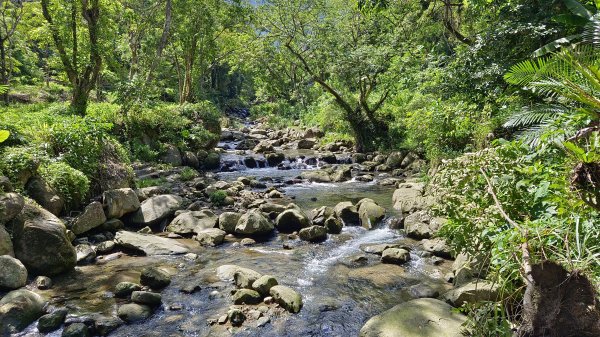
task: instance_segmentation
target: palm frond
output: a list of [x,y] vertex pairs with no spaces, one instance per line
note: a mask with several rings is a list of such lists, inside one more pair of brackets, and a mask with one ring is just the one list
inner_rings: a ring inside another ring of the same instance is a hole
[[532,125],[543,124],[557,119],[558,115],[564,114],[568,112],[568,108],[562,105],[544,105],[540,104],[530,108],[526,108],[510,117],[505,123],[503,127],[510,128],[519,128],[528,127]]
[[566,6],[572,13],[576,15],[590,20],[593,15],[587,8],[582,5],[579,1],[575,0],[564,0],[564,2]]

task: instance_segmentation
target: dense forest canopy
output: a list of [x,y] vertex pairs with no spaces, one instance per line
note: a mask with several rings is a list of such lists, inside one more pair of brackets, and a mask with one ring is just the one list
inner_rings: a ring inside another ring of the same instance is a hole
[[[131,161],[155,162],[172,152],[193,153],[199,168],[219,168],[219,154],[214,152],[227,116],[250,114],[251,118],[280,129],[294,126],[317,127],[324,132],[323,143],[351,144],[355,153],[394,153],[423,160],[420,175],[442,199],[432,210],[449,217],[440,234],[452,248],[453,254],[465,253],[485,259],[485,276],[501,285],[503,298],[461,308],[470,318],[469,325],[477,336],[508,336],[516,329],[524,336],[541,336],[552,327],[537,325],[532,309],[521,304],[530,300],[526,287],[537,282],[534,269],[543,261],[556,261],[570,272],[585,275],[598,291],[600,256],[600,82],[600,1],[593,0],[74,0],[0,0],[0,86],[3,103],[0,112],[1,171],[18,189],[24,189],[22,170],[37,171],[65,195],[67,211],[76,210],[91,196],[132,181]],[[584,333],[600,331],[592,322]]]

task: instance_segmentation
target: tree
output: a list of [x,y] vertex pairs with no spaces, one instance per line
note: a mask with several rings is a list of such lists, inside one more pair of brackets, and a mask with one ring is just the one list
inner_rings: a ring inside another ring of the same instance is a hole
[[[10,41],[15,33],[23,15],[23,4],[22,0],[16,0],[12,1],[6,0],[2,0],[0,4],[0,84],[5,86],[9,84],[12,66],[9,64],[7,50],[11,45]],[[5,102],[8,102],[8,98],[7,91],[2,92]]]
[[[96,84],[102,64],[102,60],[99,48],[99,31],[100,7],[99,0],[83,0],[79,3],[75,0],[71,1],[70,5],[60,2],[55,4],[48,0],[41,1],[43,15],[49,25],[51,35],[57,51],[72,88],[72,94],[70,106],[72,112],[81,115],[85,115],[90,92]],[[87,38],[80,38],[79,28],[87,29]],[[88,59],[84,60],[85,49],[87,49]],[[86,24],[81,28],[81,17]]]
[[400,1],[392,1],[385,6],[359,7],[355,1],[340,0],[332,1],[308,0],[275,0],[269,2],[261,8],[262,14],[262,26],[257,35],[264,39],[280,53],[284,53],[287,60],[303,70],[311,80],[322,88],[324,92],[333,97],[350,125],[355,139],[356,151],[366,151],[374,149],[386,140],[388,127],[385,114],[381,114],[381,109],[394,90],[400,72],[392,71],[396,61],[404,52],[402,43],[410,43],[410,35],[407,28],[416,21],[410,21],[420,13],[414,2]]

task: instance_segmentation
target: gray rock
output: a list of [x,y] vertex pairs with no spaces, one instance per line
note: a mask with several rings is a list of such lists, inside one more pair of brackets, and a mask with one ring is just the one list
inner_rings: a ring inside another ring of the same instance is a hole
[[258,327],[262,327],[264,326],[270,322],[270,318],[266,316],[262,316],[264,317],[261,317],[257,320],[256,325],[257,329]]
[[260,211],[261,210],[253,209],[241,216],[235,228],[235,233],[245,235],[265,235],[271,233],[274,229],[273,224],[267,219],[264,216]]
[[313,182],[327,183],[332,182],[332,179],[330,175],[327,171],[323,170],[309,170],[307,171],[303,171],[300,176],[303,179]]
[[15,289],[20,288],[26,285],[27,279],[27,271],[24,265],[18,260],[8,255],[2,255],[0,258],[0,288],[9,289]]
[[142,285],[148,286],[153,289],[161,289],[167,287],[171,282],[171,275],[165,271],[157,267],[147,267],[142,270],[140,277],[140,281]]
[[466,303],[471,304],[486,301],[494,301],[499,298],[498,285],[485,280],[474,280],[459,287],[451,290],[442,295],[443,300],[456,307],[459,307]]
[[296,145],[296,149],[311,149],[315,146],[316,142],[316,139],[312,138],[309,138],[305,139],[301,139],[297,141]]
[[120,218],[125,215],[137,211],[140,207],[140,202],[137,193],[130,188],[123,188],[121,189],[111,190],[103,192],[103,204],[106,208],[105,216],[110,219],[116,218]]
[[66,228],[62,221],[48,211],[30,202],[26,202],[23,211],[12,221],[13,229],[13,240],[15,256],[25,265],[30,273],[52,276],[71,269],[76,265],[76,254],[75,249],[67,236]]
[[441,301],[434,299],[424,298],[410,301],[400,304],[370,319],[361,329],[358,336],[363,337],[464,337],[462,325],[467,320],[466,316],[453,312],[452,307]]
[[194,168],[199,168],[199,161],[197,157],[194,153],[189,151],[185,151],[182,156],[182,159],[183,165],[188,166]]
[[269,275],[264,275],[252,283],[252,289],[256,290],[259,294],[263,296],[267,296],[270,294],[270,290],[273,286],[278,285],[277,281],[273,276]]
[[67,314],[68,313],[67,309],[62,308],[55,311],[49,314],[44,315],[39,318],[38,325],[38,331],[42,333],[47,333],[58,330],[64,322]]
[[274,167],[278,165],[284,161],[285,159],[285,155],[282,153],[267,153],[265,156],[266,159],[268,164],[270,167]]
[[357,205],[360,221],[362,226],[367,229],[372,229],[380,222],[384,219],[385,215],[385,208],[381,207],[371,200],[367,200],[363,199]]
[[318,225],[325,226],[325,221],[329,218],[334,214],[333,209],[333,208],[325,206],[315,209],[313,209],[310,213],[310,217],[313,224]]
[[92,246],[88,244],[80,244],[75,247],[75,248],[77,256],[77,263],[82,264],[92,263],[95,260],[96,256],[96,252]]
[[425,211],[420,211],[409,215],[405,218],[404,223],[405,232],[407,236],[416,239],[424,239],[431,238],[441,227],[445,223],[443,219],[439,218],[433,218]]
[[275,221],[275,225],[279,232],[286,233],[291,233],[311,226],[311,221],[305,213],[297,209],[287,209],[277,216]]
[[360,219],[358,211],[354,205],[350,202],[339,202],[334,208],[334,213],[337,218],[341,220],[344,226],[351,226],[360,225]]
[[444,239],[438,238],[432,239],[425,239],[421,242],[425,251],[430,252],[434,255],[440,257],[448,259],[452,257],[451,250]]
[[327,229],[324,227],[315,225],[310,227],[301,229],[299,233],[299,236],[301,240],[312,242],[321,242],[327,239]]
[[61,213],[64,207],[65,203],[63,199],[59,196],[53,188],[49,185],[40,177],[33,177],[26,183],[25,189],[28,195],[40,205],[51,213],[57,216]]
[[201,211],[194,211],[184,212],[176,216],[174,220],[166,227],[166,231],[184,235],[185,234],[197,233],[203,230],[215,227],[219,218],[211,211],[207,210],[203,210]]
[[0,336],[5,336],[22,331],[24,329],[37,319],[43,315],[46,302],[42,297],[35,293],[25,289],[21,289],[10,292],[0,299]]
[[405,263],[410,260],[410,254],[407,250],[400,248],[388,248],[383,251],[381,261],[384,263],[401,264]]
[[14,256],[14,252],[13,245],[10,235],[6,230],[3,225],[0,225],[0,255],[7,255]]
[[131,220],[133,224],[142,226],[155,224],[173,215],[177,210],[182,208],[183,199],[176,195],[168,195],[159,195],[150,198],[141,203],[140,207],[136,212],[132,213]]
[[246,319],[246,318],[243,312],[239,309],[232,309],[228,311],[227,317],[230,323],[234,326],[241,326]]
[[195,240],[199,242],[201,245],[208,246],[215,246],[219,245],[223,243],[226,232],[218,228],[212,228],[208,229],[205,229],[197,233]]
[[124,224],[121,220],[117,219],[109,219],[97,229],[101,230],[100,231],[113,233],[124,228]]
[[4,193],[0,192],[0,226],[6,223],[11,220],[20,213],[24,206],[24,198],[20,195],[16,193]]
[[132,323],[142,321],[148,318],[152,315],[152,309],[150,306],[137,304],[135,303],[131,303],[123,305],[119,308],[117,313],[119,318],[128,323]]
[[248,246],[256,244],[256,241],[253,239],[249,238],[245,238],[241,240],[240,243],[243,246]]
[[0,176],[0,192],[13,192],[13,187],[11,183],[9,178],[5,176]]
[[220,215],[218,220],[219,228],[229,234],[231,234],[235,233],[235,226],[236,228],[238,222],[242,215],[240,213],[232,212],[225,212]]
[[350,180],[352,177],[351,170],[349,166],[343,165],[337,167],[330,176],[332,182],[342,182]]
[[343,224],[341,220],[333,216],[331,216],[325,220],[324,226],[326,229],[327,233],[333,234],[337,234],[341,233],[343,226]]
[[[367,253],[373,254],[382,255],[383,251],[384,251],[389,248],[402,248],[400,243],[384,243],[382,244],[365,244],[360,246],[361,250]],[[407,250],[409,249],[403,248]]]
[[41,290],[46,290],[51,288],[52,286],[52,281],[49,277],[43,276],[37,276],[34,282],[37,288]]
[[134,249],[142,252],[149,256],[158,255],[174,255],[185,254],[189,252],[187,247],[172,239],[160,237],[150,234],[145,234],[122,231],[116,232],[115,243],[120,246],[129,249]]
[[262,212],[267,213],[273,213],[277,215],[278,215],[283,212],[287,209],[286,206],[278,204],[272,203],[267,202],[260,205],[259,208]]
[[393,197],[394,209],[398,210],[404,213],[409,213],[430,208],[430,206],[434,204],[435,200],[432,196],[422,196],[422,189],[418,188],[414,188],[414,186],[408,186],[406,187],[400,187],[394,192]]
[[392,169],[396,169],[401,167],[402,162],[406,156],[405,154],[398,152],[393,152],[387,156],[386,165]]
[[162,297],[161,294],[147,291],[133,291],[131,294],[131,298],[132,302],[140,304],[143,304],[151,306],[155,306],[160,305],[162,301]]
[[236,304],[257,304],[261,302],[262,300],[261,296],[257,291],[249,289],[239,289],[233,294],[232,299],[235,305]]
[[100,317],[95,320],[95,329],[99,336],[106,336],[118,328],[123,325],[123,321],[121,319],[114,317]]
[[439,291],[438,291],[431,287],[425,284],[416,284],[418,285],[410,286],[409,291],[410,295],[414,298],[437,298],[439,295]]
[[117,284],[115,288],[114,293],[116,297],[125,298],[130,296],[134,291],[138,291],[142,289],[142,286],[138,284],[130,282],[121,282]]
[[63,331],[61,336],[64,337],[87,337],[91,336],[90,332],[87,326],[83,323],[74,323],[65,327]]
[[303,305],[302,299],[299,293],[292,289],[288,287],[280,285],[275,285],[270,290],[270,294],[277,303],[285,309],[292,313],[298,313],[301,309]]
[[114,241],[110,240],[111,241],[105,241],[99,244],[96,248],[97,253],[100,254],[107,254],[114,250],[115,246],[116,248],[116,244]]
[[78,235],[82,234],[103,224],[107,220],[101,203],[99,202],[93,202],[87,206],[86,206],[82,214],[76,218],[71,229],[74,234]]
[[262,153],[273,152],[275,151],[273,146],[270,141],[266,140],[262,140],[264,141],[260,141],[254,148],[253,151],[257,153]]
[[237,287],[242,288],[252,289],[252,285],[259,279],[263,276],[259,273],[250,269],[241,267],[237,267],[237,270],[234,272],[233,277],[235,283]]
[[164,152],[160,159],[162,161],[161,162],[173,165],[174,166],[181,166],[183,162],[182,158],[181,153],[177,147],[173,145],[169,144],[165,144],[164,147]]

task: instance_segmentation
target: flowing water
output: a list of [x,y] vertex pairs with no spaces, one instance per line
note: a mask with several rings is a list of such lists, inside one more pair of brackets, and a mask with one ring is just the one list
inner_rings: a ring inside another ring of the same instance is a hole
[[[118,305],[126,302],[113,298],[111,291],[118,282],[125,281],[138,282],[140,270],[144,267],[154,265],[166,268],[174,273],[173,282],[162,292],[163,306],[146,322],[122,326],[110,336],[260,336],[356,336],[364,323],[371,317],[410,298],[407,288],[412,285],[423,283],[442,289],[446,287],[442,277],[449,267],[449,261],[435,267],[428,257],[422,257],[417,243],[404,237],[399,231],[389,229],[385,222],[370,232],[360,227],[345,227],[340,235],[330,235],[328,240],[319,244],[301,242],[297,240],[287,241],[294,249],[283,249],[283,243],[288,236],[278,235],[249,247],[234,245],[231,240],[216,248],[203,248],[191,240],[184,240],[199,259],[189,260],[182,256],[164,257],[125,256],[107,263],[77,267],[74,272],[55,278],[55,288],[41,293],[50,298],[53,305],[64,306],[84,317],[96,313],[115,316]],[[235,264],[275,276],[280,284],[290,286],[302,294],[304,306],[298,315],[284,314],[272,317],[266,327],[256,328],[252,322],[236,328],[208,324],[208,319],[215,319],[227,312],[232,303],[230,296],[232,285],[217,278],[215,269],[224,264]],[[388,218],[395,215],[392,206],[393,188],[352,180],[348,182],[327,184],[303,183],[281,188],[297,205],[306,210],[322,206],[334,206],[341,201],[357,201],[363,198],[371,198],[388,210]],[[378,255],[362,253],[360,245],[401,242],[413,248],[410,262],[403,266],[380,264]],[[270,167],[251,169],[240,167],[239,171],[218,173],[220,180],[234,180],[240,176],[250,176],[281,182],[298,176],[303,169],[280,170]],[[188,284],[198,284],[202,290],[192,294],[183,294],[179,289]],[[21,335],[35,336],[34,325]],[[231,150],[225,157],[233,158],[234,154]],[[60,330],[49,336],[60,336]],[[303,165],[297,165],[307,169],[314,168]]]

